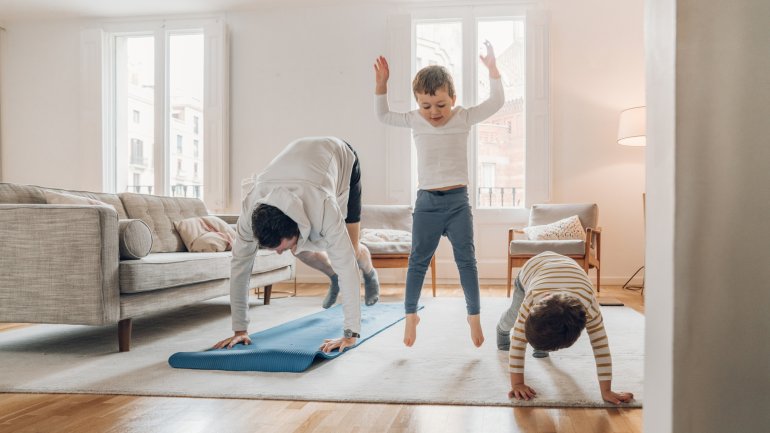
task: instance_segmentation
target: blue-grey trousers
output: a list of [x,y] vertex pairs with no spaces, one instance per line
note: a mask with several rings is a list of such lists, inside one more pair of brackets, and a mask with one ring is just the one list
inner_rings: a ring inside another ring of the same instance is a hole
[[460,281],[464,292],[468,315],[479,315],[480,309],[478,275],[473,238],[473,220],[467,187],[463,187],[446,191],[436,191],[418,190],[413,216],[412,245],[408,267],[406,283],[405,304],[406,314],[416,313],[419,299],[426,272],[442,235],[447,236],[453,248],[454,258],[459,271]]

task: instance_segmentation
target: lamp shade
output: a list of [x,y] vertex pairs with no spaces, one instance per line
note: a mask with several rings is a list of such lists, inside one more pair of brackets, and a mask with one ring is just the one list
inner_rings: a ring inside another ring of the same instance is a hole
[[633,146],[646,146],[646,107],[642,106],[624,110],[620,114],[617,139],[617,142],[622,145]]

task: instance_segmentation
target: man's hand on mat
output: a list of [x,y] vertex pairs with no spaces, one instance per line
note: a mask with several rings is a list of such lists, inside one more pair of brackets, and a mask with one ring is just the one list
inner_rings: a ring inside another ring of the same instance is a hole
[[536,396],[536,391],[524,383],[519,383],[514,385],[513,384],[513,388],[508,394],[508,398],[515,398],[521,400],[529,400]]
[[323,344],[320,346],[319,350],[321,350],[325,353],[328,353],[338,348],[340,352],[343,352],[346,348],[354,346],[357,342],[357,338],[353,337],[348,338],[325,339]]
[[250,345],[251,341],[248,335],[247,331],[236,331],[234,335],[215,344],[211,349],[220,349],[226,347],[230,349],[235,345],[239,343],[243,343],[245,345]]
[[633,394],[629,392],[619,392],[617,393],[610,390],[602,390],[602,396],[605,401],[615,404],[626,403],[633,399]]

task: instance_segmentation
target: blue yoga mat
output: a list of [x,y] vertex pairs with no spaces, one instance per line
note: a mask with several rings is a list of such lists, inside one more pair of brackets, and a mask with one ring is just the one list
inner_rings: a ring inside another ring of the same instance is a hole
[[[250,335],[252,345],[239,344],[230,349],[219,349],[200,352],[180,352],[171,356],[168,361],[171,367],[177,368],[240,371],[288,372],[301,372],[307,369],[318,359],[332,359],[342,355],[339,351],[324,353],[318,349],[325,338],[340,338],[342,329],[343,319],[342,305],[338,305],[329,309],[288,322]],[[403,303],[379,303],[370,307],[362,306],[361,335],[355,347],[404,318]],[[347,348],[344,353],[353,348]]]

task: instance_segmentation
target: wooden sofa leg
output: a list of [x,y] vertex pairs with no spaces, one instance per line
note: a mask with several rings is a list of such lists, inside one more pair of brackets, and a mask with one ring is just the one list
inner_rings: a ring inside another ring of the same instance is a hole
[[119,321],[118,326],[119,352],[128,352],[130,349],[132,322],[132,318],[128,318]]
[[264,287],[264,305],[268,305],[270,304],[270,300],[272,289],[272,285],[268,285]]

